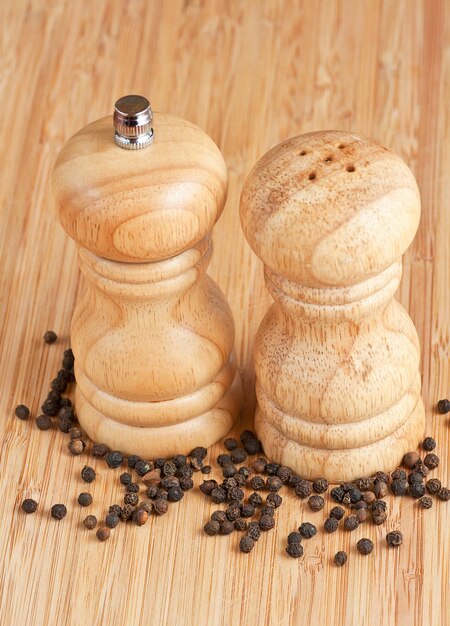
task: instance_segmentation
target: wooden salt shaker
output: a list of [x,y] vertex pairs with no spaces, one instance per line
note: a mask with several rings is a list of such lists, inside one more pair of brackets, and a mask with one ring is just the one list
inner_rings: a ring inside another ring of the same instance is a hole
[[126,454],[137,454],[145,458],[167,457],[177,453],[189,453],[194,446],[209,446],[227,433],[239,412],[241,401],[241,385],[233,351],[234,327],[231,311],[220,289],[206,273],[211,253],[211,229],[223,210],[227,187],[227,170],[220,151],[206,134],[188,121],[169,114],[157,113],[153,117],[148,100],[139,96],[126,96],[116,103],[114,119],[107,117],[91,123],[73,136],[62,149],[55,167],[53,179],[56,202],[62,225],[79,246],[79,265],[88,286],[74,312],[71,334],[77,384],[75,404],[80,423],[90,437]]
[[251,247],[264,262],[266,284],[275,301],[261,323],[256,340],[254,356],[258,405],[254,423],[268,458],[291,467],[302,477],[313,479],[324,475],[333,483],[396,468],[406,451],[415,449],[423,435],[425,420],[419,369],[419,342],[413,323],[401,305],[393,297],[401,279],[402,257],[416,233],[420,216],[420,195],[412,173],[396,153],[362,137],[339,130],[300,135],[273,148],[256,164],[245,183],[241,198],[241,224]]

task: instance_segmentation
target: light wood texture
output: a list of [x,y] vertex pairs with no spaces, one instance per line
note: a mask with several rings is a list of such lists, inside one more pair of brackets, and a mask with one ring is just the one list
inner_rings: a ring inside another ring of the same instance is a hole
[[[87,458],[69,456],[62,433],[43,432],[12,417],[15,404],[25,401],[36,415],[68,342],[70,322],[81,285],[75,245],[63,231],[53,206],[50,175],[60,149],[72,134],[94,120],[110,114],[116,98],[127,93],[147,93],[154,109],[187,118],[209,134],[222,151],[229,170],[228,201],[214,232],[214,252],[209,270],[229,300],[235,321],[237,362],[245,385],[244,424],[250,426],[255,406],[252,352],[257,328],[273,300],[265,286],[261,262],[245,241],[239,221],[239,199],[244,180],[259,158],[279,142],[306,132],[336,127],[374,138],[399,154],[413,171],[421,193],[422,213],[417,236],[403,257],[403,277],[396,297],[409,313],[417,329],[421,348],[422,393],[426,412],[426,433],[435,435],[442,464],[435,475],[450,484],[450,418],[434,412],[435,400],[449,395],[450,243],[450,116],[450,3],[432,0],[358,1],[209,1],[7,0],[0,2],[0,86],[2,93],[0,172],[0,406],[1,453],[0,562],[0,625],[71,625],[295,626],[299,625],[448,626],[450,560],[449,504],[438,503],[429,511],[419,512],[413,500],[388,498],[389,518],[385,527],[362,526],[352,534],[319,535],[308,541],[303,559],[289,559],[284,553],[285,536],[303,521],[323,522],[323,514],[307,512],[305,503],[287,495],[273,531],[264,535],[250,556],[237,553],[238,536],[208,538],[200,531],[212,508],[200,492],[192,492],[166,515],[142,528],[122,527],[103,545],[79,526],[86,512],[76,505],[76,496],[87,487],[78,476]],[[107,505],[121,497],[118,475],[97,462],[98,478],[89,488],[95,500],[88,512],[103,515]],[[405,542],[399,551],[387,551],[383,535],[395,527],[402,530]],[[371,557],[358,557],[354,545],[363,535],[375,540],[375,549]],[[26,518],[18,509],[21,500],[31,495],[39,499],[39,512]],[[49,519],[49,507],[56,502],[65,502],[70,512],[60,524]],[[338,548],[350,551],[347,568],[335,569],[330,561]],[[56,346],[45,346],[40,336],[51,327],[61,336]],[[209,453],[212,459],[223,449],[216,444]]]
[[419,366],[419,339],[407,313],[393,298],[401,279],[401,258],[416,233],[420,216],[420,197],[415,179],[405,163],[394,152],[368,139],[344,131],[322,131],[296,136],[278,145],[261,158],[246,179],[241,196],[240,213],[244,232],[252,248],[265,264],[266,285],[275,300],[262,321],[254,344],[257,405],[254,425],[267,453],[272,460],[291,467],[302,477],[313,479],[325,476],[334,483],[374,474],[379,470],[390,471],[399,465],[405,453],[417,447],[424,435],[425,415],[420,393]]
[[206,273],[211,256],[210,231],[223,210],[227,187],[227,171],[222,155],[212,140],[195,125],[176,116],[157,112],[153,119],[154,137],[152,145],[142,150],[125,150],[114,144],[112,115],[90,124],[71,137],[59,154],[53,175],[55,201],[63,227],[79,246],[79,264],[87,286],[75,309],[71,327],[71,343],[74,354],[77,384],[75,405],[79,422],[93,441],[106,443],[112,449],[153,459],[188,453],[197,445],[212,446],[230,430],[243,404],[241,382],[233,352],[234,332],[232,313],[221,291]]

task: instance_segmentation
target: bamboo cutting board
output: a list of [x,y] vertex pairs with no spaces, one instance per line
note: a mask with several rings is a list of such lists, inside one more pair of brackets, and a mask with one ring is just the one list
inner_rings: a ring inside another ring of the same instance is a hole
[[[13,418],[15,404],[24,402],[36,415],[69,341],[69,325],[80,284],[74,246],[60,228],[52,207],[49,176],[58,151],[69,136],[90,121],[111,113],[115,99],[129,92],[148,95],[153,108],[186,117],[209,133],[223,152],[230,175],[227,207],[215,230],[211,274],[225,292],[235,315],[237,353],[245,391],[245,408],[238,429],[251,424],[255,403],[251,355],[256,329],[271,300],[264,286],[261,265],[244,241],[238,218],[238,202],[243,180],[259,156],[282,139],[311,130],[342,128],[370,136],[396,150],[413,170],[421,190],[423,210],[418,236],[406,255],[398,297],[415,322],[421,340],[423,397],[427,416],[427,433],[436,437],[441,463],[437,476],[450,485],[450,417],[436,414],[435,401],[449,394],[450,160],[450,2],[442,0],[243,1],[113,0],[4,0],[0,5],[0,86],[2,93],[0,172],[0,405],[1,456],[0,625],[224,625],[450,625],[450,503],[436,502],[432,510],[420,512],[414,500],[388,498],[390,511],[386,526],[363,525],[354,533],[322,534],[306,542],[304,558],[292,560],[283,553],[287,534],[305,520],[322,525],[323,513],[307,513],[304,502],[288,496],[277,516],[276,528],[263,536],[250,556],[237,552],[238,534],[209,538],[201,531],[211,509],[203,494],[194,489],[163,518],[154,519],[142,528],[120,525],[104,545],[80,526],[87,512],[75,503],[84,486],[78,474],[87,459],[68,455],[65,436],[55,431],[41,432],[31,423]],[[122,494],[117,474],[97,461],[98,479],[89,488],[95,499],[89,511],[99,516]],[[406,540],[398,551],[388,551],[383,536],[392,528],[400,528]],[[354,544],[362,535],[374,539],[375,551],[369,558],[357,555]],[[24,497],[36,497],[40,504],[37,514],[27,517],[18,509]],[[59,524],[48,516],[53,503],[66,502],[69,513]],[[339,548],[350,552],[347,567],[334,568],[331,558]],[[41,337],[49,327],[59,334],[59,343],[47,347]],[[216,445],[208,454],[211,460],[223,449]]]

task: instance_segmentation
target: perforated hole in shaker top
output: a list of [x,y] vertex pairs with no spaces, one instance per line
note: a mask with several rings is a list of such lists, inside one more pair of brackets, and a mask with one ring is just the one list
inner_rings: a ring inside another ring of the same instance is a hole
[[302,156],[306,155],[307,153],[307,152],[304,148],[299,154]]
[[338,149],[343,149],[345,148],[345,144],[342,144],[342,143],[338,145]]
[[352,164],[346,166],[346,171],[350,173],[354,172],[355,170],[355,166]]
[[309,174],[309,180],[315,180],[316,178],[316,172],[314,171]]
[[324,160],[325,163],[329,163],[333,160],[333,156],[332,155],[328,155]]

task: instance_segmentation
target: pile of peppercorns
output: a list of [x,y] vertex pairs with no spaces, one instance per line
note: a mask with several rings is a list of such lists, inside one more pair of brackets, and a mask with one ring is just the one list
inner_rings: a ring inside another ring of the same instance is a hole
[[[168,512],[169,503],[179,502],[183,497],[185,492],[194,488],[193,472],[210,473],[212,468],[203,462],[207,454],[206,448],[198,447],[193,450],[188,457],[180,454],[168,459],[145,460],[136,455],[131,455],[127,458],[119,451],[112,450],[104,443],[91,443],[77,423],[76,414],[69,398],[61,396],[75,380],[74,371],[74,358],[71,348],[64,352],[62,367],[50,385],[51,389],[42,406],[42,414],[36,418],[36,426],[41,430],[48,430],[56,427],[61,431],[69,435],[68,449],[72,455],[78,456],[85,452],[90,453],[95,458],[103,458],[108,468],[117,469],[126,463],[129,470],[122,473],[119,479],[126,492],[122,504],[112,504],[105,515],[104,522],[98,529],[96,535],[101,542],[110,538],[110,531],[121,522],[133,521],[138,527],[144,525],[151,513],[160,516]],[[52,506],[50,512],[53,519],[61,520],[67,515],[67,506],[59,503]],[[91,483],[96,479],[96,471],[86,464],[81,471],[81,477],[84,482]],[[90,507],[94,501],[90,492],[81,492],[77,498],[78,504],[82,507]],[[37,512],[38,504],[34,499],[25,499],[21,506],[24,512],[29,514]],[[26,421],[30,416],[30,409],[24,405],[18,405],[15,410],[16,417]],[[90,514],[83,520],[84,527],[91,530],[98,526],[97,516]],[[47,331],[44,336],[45,343],[54,344],[58,336],[52,331]],[[139,497],[143,487],[145,491],[144,500]],[[137,480],[133,480],[132,471],[136,472]]]
[[[261,445],[252,431],[244,430],[240,439],[243,447],[239,447],[236,439],[230,438],[223,442],[229,454],[219,454],[217,461],[222,470],[223,482],[212,479],[205,480],[200,488],[214,503],[227,505],[225,510],[215,510],[203,529],[208,535],[227,534],[237,530],[246,532],[238,544],[241,552],[250,553],[263,532],[271,530],[275,525],[275,511],[283,501],[278,492],[284,487],[290,487],[298,498],[306,500],[310,511],[315,512],[322,510],[325,505],[324,495],[329,489],[328,481],[323,477],[312,481],[301,478],[291,468],[274,463],[260,457],[246,465],[237,466],[247,460],[247,456],[260,453]],[[383,499],[390,491],[395,497],[408,495],[417,500],[421,509],[430,509],[433,503],[432,494],[444,501],[450,501],[450,489],[442,486],[438,478],[428,478],[429,473],[439,466],[439,458],[434,452],[437,444],[432,437],[426,437],[421,445],[425,453],[423,460],[416,451],[405,454],[402,465],[407,469],[397,468],[389,475],[380,471],[373,477],[362,478],[332,488],[328,495],[338,505],[331,507],[322,529],[327,533],[338,531],[340,520],[345,531],[351,532],[370,519],[374,525],[382,525],[387,519],[387,502]],[[287,539],[286,553],[293,558],[301,557],[304,552],[302,541],[317,535],[318,528],[310,522],[303,522],[296,531],[291,532]],[[359,554],[368,555],[374,550],[374,544],[370,539],[362,537],[355,546]],[[387,547],[396,547],[402,544],[402,533],[396,530],[386,534]],[[347,554],[340,550],[334,557],[334,564],[341,566],[347,562]],[[442,399],[438,404],[439,413],[450,412],[450,402]],[[244,488],[252,491],[245,501]],[[347,515],[344,506],[351,510]]]
[[[161,516],[168,512],[169,503],[180,502],[185,492],[194,488],[193,472],[211,473],[212,467],[203,463],[208,451],[204,447],[197,447],[187,456],[180,454],[168,459],[146,460],[131,454],[126,460],[120,451],[110,450],[106,444],[93,443],[91,449],[89,440],[77,424],[76,414],[69,398],[61,396],[74,381],[74,353],[69,349],[64,352],[62,367],[50,385],[51,389],[42,406],[42,414],[36,418],[36,426],[43,431],[56,426],[69,436],[68,449],[74,457],[90,451],[93,457],[104,459],[107,466],[113,469],[121,467],[126,461],[128,468],[136,473],[138,478],[134,482],[132,473],[127,471],[120,474],[120,483],[126,489],[122,504],[112,504],[96,534],[100,541],[108,540],[111,530],[121,522],[133,521],[137,526],[145,525],[150,514]],[[240,445],[235,438],[225,438],[224,445],[227,452],[216,457],[224,478],[220,483],[210,477],[199,488],[215,504],[226,505],[226,509],[214,511],[203,529],[209,535],[227,535],[236,530],[245,533],[239,543],[239,549],[246,553],[251,552],[262,533],[275,527],[275,512],[283,502],[279,492],[284,487],[291,488],[299,499],[306,500],[311,512],[318,512],[326,506],[324,496],[330,488],[325,477],[310,481],[299,477],[291,468],[274,463],[258,455],[262,453],[261,443],[252,431],[244,430],[240,437]],[[390,491],[395,496],[412,496],[423,510],[431,508],[433,495],[444,501],[450,501],[450,489],[443,486],[438,478],[427,478],[430,472],[438,467],[439,459],[435,453],[436,443],[432,437],[426,437],[421,445],[425,453],[423,460],[416,451],[405,454],[402,468],[397,468],[389,475],[380,471],[374,477],[362,478],[334,487],[329,491],[329,497],[338,504],[332,507],[323,525],[323,529],[327,534],[338,530],[340,520],[345,531],[351,532],[369,519],[376,525],[383,524],[387,518],[387,502],[383,499]],[[303,522],[296,531],[291,532],[287,539],[286,553],[290,556],[298,559],[304,552],[302,541],[317,535],[317,527],[309,522]],[[373,541],[363,537],[355,544],[359,554],[368,555],[374,550]],[[387,533],[386,540],[389,547],[399,546],[402,542],[402,533],[398,530]],[[51,516],[57,520],[63,519],[68,511],[64,503],[51,506]],[[83,482],[91,483],[96,479],[96,471],[86,464],[80,472]],[[83,492],[78,495],[78,504],[83,507],[91,507],[93,500],[91,493]],[[27,499],[22,502],[23,512],[34,513],[39,505],[35,500]],[[20,420],[29,419],[30,411],[25,405],[19,405],[14,412]],[[347,562],[347,554],[342,550],[334,555],[334,563],[340,567]],[[92,514],[84,519],[83,524],[88,529],[96,528],[99,520]],[[437,410],[442,414],[450,412],[450,401],[446,399],[438,401]],[[45,343],[52,344],[58,339],[54,331],[47,331],[44,336]],[[145,488],[145,499],[138,497],[143,484]],[[258,457],[245,466],[249,456]],[[246,500],[244,489],[252,491]],[[347,516],[344,507],[352,511]]]

